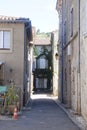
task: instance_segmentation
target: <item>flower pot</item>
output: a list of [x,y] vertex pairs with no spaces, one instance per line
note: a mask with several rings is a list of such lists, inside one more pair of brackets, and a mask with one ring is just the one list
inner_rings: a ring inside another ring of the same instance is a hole
[[8,113],[11,115],[13,115],[14,111],[15,105],[8,105]]

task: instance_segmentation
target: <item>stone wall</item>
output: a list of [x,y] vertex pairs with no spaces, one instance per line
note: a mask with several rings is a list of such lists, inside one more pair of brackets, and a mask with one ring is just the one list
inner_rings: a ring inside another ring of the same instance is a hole
[[[60,47],[62,46],[63,58],[63,62],[61,62],[63,65],[63,69],[60,70],[63,70],[62,77],[63,75],[63,84],[62,88],[63,94],[63,102],[74,110],[79,114],[81,114],[87,121],[87,72],[86,74],[87,68],[87,46],[87,7],[87,2],[84,0],[77,1],[75,0],[64,0],[61,6],[60,10],[58,10],[62,18],[60,16],[60,30],[59,34],[60,33],[59,37]],[[71,36],[71,31],[73,31],[73,33]],[[73,16],[71,16],[72,14],[73,11]],[[79,7],[80,4],[80,9]],[[72,25],[73,23],[73,27]]]
[[58,30],[54,31],[52,33],[52,40],[51,38],[52,42],[52,52],[53,66],[53,94],[56,96],[58,96],[58,93],[59,89],[58,91],[59,85],[59,75],[58,77],[59,71],[59,60],[58,47],[59,46],[58,39]]
[[85,118],[87,121],[87,59],[86,61],[87,57],[87,1],[83,0],[81,0],[81,1],[80,5],[81,3],[80,14],[81,20],[80,25],[81,23],[80,28],[80,37],[81,35],[80,40],[80,52],[81,58],[80,56],[81,62],[80,60],[81,75],[81,110],[82,114]]

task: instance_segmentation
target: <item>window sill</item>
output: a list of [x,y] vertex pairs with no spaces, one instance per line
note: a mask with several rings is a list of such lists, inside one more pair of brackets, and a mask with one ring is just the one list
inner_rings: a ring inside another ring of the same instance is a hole
[[3,53],[12,53],[12,49],[0,49],[0,54]]
[[0,48],[0,50],[9,50],[11,49],[4,48]]
[[87,32],[84,32],[83,35],[84,38],[87,38]]

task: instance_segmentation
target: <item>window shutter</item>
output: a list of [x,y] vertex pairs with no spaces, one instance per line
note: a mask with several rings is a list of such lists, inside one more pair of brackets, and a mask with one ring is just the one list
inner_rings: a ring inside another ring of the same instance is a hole
[[0,31],[0,48],[3,48],[3,31]]

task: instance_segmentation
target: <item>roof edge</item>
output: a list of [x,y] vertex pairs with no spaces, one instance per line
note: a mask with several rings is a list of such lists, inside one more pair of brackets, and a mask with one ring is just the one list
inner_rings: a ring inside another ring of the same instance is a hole
[[0,23],[27,23],[31,22],[29,18],[17,17],[13,17],[0,15]]

